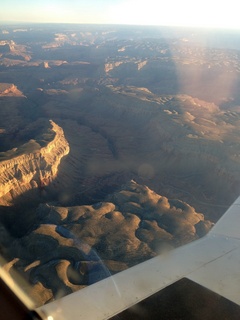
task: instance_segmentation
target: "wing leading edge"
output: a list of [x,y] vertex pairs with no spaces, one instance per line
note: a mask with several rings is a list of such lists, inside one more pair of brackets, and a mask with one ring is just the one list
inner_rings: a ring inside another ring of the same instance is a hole
[[96,319],[94,320],[107,319],[115,315],[183,278],[189,279],[240,305],[240,271],[239,267],[240,263],[240,196],[209,233],[209,234],[201,239],[149,260],[72,294],[40,308],[40,311],[52,316],[55,319]]

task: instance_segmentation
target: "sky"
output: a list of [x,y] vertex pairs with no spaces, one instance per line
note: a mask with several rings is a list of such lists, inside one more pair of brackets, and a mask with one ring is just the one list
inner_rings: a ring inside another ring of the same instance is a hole
[[1,0],[0,21],[25,22],[42,22],[65,23],[88,23],[150,25],[183,26],[204,27],[240,29],[239,9],[239,0],[141,0]]

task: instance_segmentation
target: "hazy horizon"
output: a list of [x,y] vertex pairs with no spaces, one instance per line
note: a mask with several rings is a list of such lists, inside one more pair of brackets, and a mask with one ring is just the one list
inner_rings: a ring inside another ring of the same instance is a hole
[[50,1],[44,0],[38,3],[27,0],[21,1],[11,0],[13,1],[4,1],[1,5],[1,12],[0,19],[1,23],[57,23],[90,24],[101,24],[134,25],[165,26],[209,28],[240,30],[240,22],[238,18],[238,2],[235,0],[223,1],[220,3],[214,0],[210,2],[206,0],[202,1],[194,1],[184,0],[180,1],[172,0],[167,3],[163,1],[149,0],[146,5],[146,1],[127,0],[116,0],[112,1],[104,0],[92,0],[87,2],[82,0],[69,1],[63,0],[58,1],[54,0]]

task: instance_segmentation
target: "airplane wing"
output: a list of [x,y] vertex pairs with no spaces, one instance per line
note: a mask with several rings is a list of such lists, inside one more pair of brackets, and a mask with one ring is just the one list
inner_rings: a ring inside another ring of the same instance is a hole
[[194,282],[239,305],[240,305],[240,196],[220,220],[206,236],[196,241],[161,255],[135,266],[74,293],[52,303],[42,306],[38,311],[47,315],[49,319],[69,319],[73,320],[77,319],[92,320],[108,319],[135,305],[145,299],[152,296],[161,290],[184,278]]

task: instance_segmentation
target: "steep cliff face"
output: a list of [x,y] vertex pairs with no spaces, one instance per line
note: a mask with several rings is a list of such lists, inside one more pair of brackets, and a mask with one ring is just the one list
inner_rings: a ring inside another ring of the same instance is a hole
[[41,147],[37,141],[32,140],[18,148],[16,148],[8,152],[1,153],[2,160],[0,163],[0,203],[6,203],[6,199],[11,201],[17,196],[33,188],[38,188],[40,189],[49,184],[57,175],[60,162],[63,157],[69,153],[69,145],[65,138],[62,128],[52,121],[49,121],[52,127],[49,131],[48,135],[52,139],[46,143],[44,147]]

